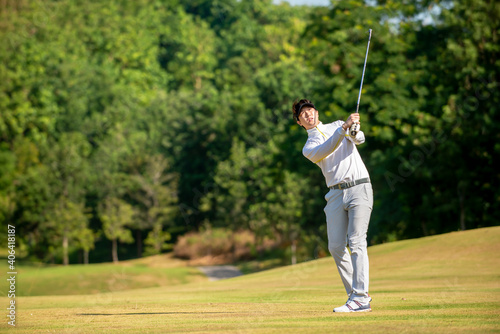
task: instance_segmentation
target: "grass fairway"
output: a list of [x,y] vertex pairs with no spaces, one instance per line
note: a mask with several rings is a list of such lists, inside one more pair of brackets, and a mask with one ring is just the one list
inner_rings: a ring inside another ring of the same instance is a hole
[[[140,288],[168,286],[203,281],[207,281],[206,277],[195,268],[187,266],[185,261],[173,259],[171,255],[158,255],[139,259],[120,262],[116,264],[109,263],[82,265],[61,266],[31,265],[16,265],[19,277],[17,296],[46,296],[51,295],[92,294],[109,292],[126,291]],[[0,268],[3,268],[3,262]]]
[[[216,282],[203,281],[167,287],[161,287],[85,295],[61,296],[30,296],[17,298],[17,325],[12,333],[215,333],[362,333],[477,333],[500,332],[500,226],[384,244],[369,248],[371,267],[371,290],[373,312],[358,314],[334,314],[331,309],[345,302],[346,297],[332,258],[327,258]],[[4,317],[1,330],[6,333],[8,319]],[[8,298],[3,298],[0,305],[8,306]],[[17,280],[24,279],[20,273]]]

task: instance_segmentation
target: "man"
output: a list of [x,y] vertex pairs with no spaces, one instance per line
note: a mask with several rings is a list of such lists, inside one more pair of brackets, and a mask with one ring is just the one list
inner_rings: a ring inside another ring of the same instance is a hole
[[360,118],[358,113],[351,114],[346,121],[338,121],[328,124],[324,124],[319,121],[318,112],[311,101],[303,99],[294,103],[292,108],[294,117],[298,124],[305,128],[308,134],[308,138],[303,150],[303,155],[321,168],[327,185],[330,189],[325,197],[327,204],[324,210],[327,220],[328,248],[334,259],[348,296],[346,304],[333,309],[334,312],[366,312],[371,311],[370,303],[371,299],[368,293],[369,277],[369,266],[366,240],[369,221],[373,205],[373,193],[368,172],[355,146],[365,142],[364,132],[359,131],[354,138],[348,134],[349,128],[355,123],[359,124]]

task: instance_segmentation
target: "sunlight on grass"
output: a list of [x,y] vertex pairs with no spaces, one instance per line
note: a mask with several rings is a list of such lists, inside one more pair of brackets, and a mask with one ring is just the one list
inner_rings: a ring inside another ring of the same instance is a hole
[[[19,320],[16,332],[22,333],[45,332],[68,333],[163,333],[174,332],[275,333],[294,332],[307,333],[356,332],[385,333],[389,332],[428,333],[479,333],[500,331],[500,227],[494,227],[375,246],[370,248],[372,312],[361,314],[334,314],[331,309],[344,303],[346,298],[332,259],[327,258],[215,282],[199,281],[167,287],[158,287],[75,296],[19,297]],[[74,272],[62,270],[59,279],[63,279],[63,273],[74,276],[78,269]],[[101,268],[95,267],[88,274],[98,275]],[[47,289],[57,284],[57,277],[55,282],[44,282]],[[132,266],[131,275],[140,271]]]
[[168,286],[208,280],[201,272],[195,268],[186,266],[185,262],[175,259],[170,256],[162,255],[128,261],[123,261],[117,264],[112,263],[64,266],[60,265],[26,264],[16,265],[19,279],[17,296],[79,295],[131,290],[141,288]]

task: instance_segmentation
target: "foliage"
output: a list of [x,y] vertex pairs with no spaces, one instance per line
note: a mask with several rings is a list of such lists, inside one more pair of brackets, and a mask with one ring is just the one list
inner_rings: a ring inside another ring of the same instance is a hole
[[38,1],[27,0],[0,4],[0,77],[0,222],[17,226],[19,244],[33,258],[63,263],[81,250],[86,257],[102,237],[111,240],[114,260],[118,261],[118,243],[135,243],[137,255],[165,253],[182,236],[206,226],[236,230],[243,228],[256,235],[256,247],[267,237],[284,247],[297,246],[302,258],[315,257],[326,249],[323,208],[325,188],[320,170],[300,154],[307,135],[292,119],[290,109],[293,100],[307,97],[316,103],[323,123],[346,118],[355,108],[369,28],[373,30],[360,110],[367,142],[359,147],[374,185],[375,205],[368,236],[371,244],[456,230],[498,225],[500,176],[494,165],[500,152],[499,106],[499,3],[491,0],[333,1],[329,7],[294,6],[269,0],[173,1]]
[[43,226],[49,230],[47,233],[53,232],[52,241],[58,241],[59,245],[55,244],[56,247],[62,245],[63,253],[63,264],[68,265],[69,261],[68,253],[69,243],[80,242],[82,247],[87,251],[93,246],[93,233],[88,227],[88,218],[84,211],[84,207],[83,204],[77,204],[63,197],[58,199],[58,203],[49,212],[49,217]]
[[117,247],[117,240],[126,243],[132,243],[133,241],[131,231],[127,228],[132,224],[134,211],[131,205],[117,198],[111,197],[113,198],[106,198],[99,208],[99,217],[103,225],[103,232],[106,237],[113,242],[113,247],[112,252],[113,258],[113,262],[118,262]]

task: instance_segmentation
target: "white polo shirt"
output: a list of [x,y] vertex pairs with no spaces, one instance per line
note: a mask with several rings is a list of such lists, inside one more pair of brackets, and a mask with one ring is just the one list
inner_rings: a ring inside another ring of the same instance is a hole
[[327,124],[319,123],[315,128],[307,130],[308,138],[302,152],[304,156],[320,167],[325,178],[326,184],[329,187],[337,184],[356,180],[369,177],[368,172],[355,145],[365,143],[365,137],[363,132],[359,131],[355,138],[350,137],[347,131],[342,130],[343,121],[339,121]]

